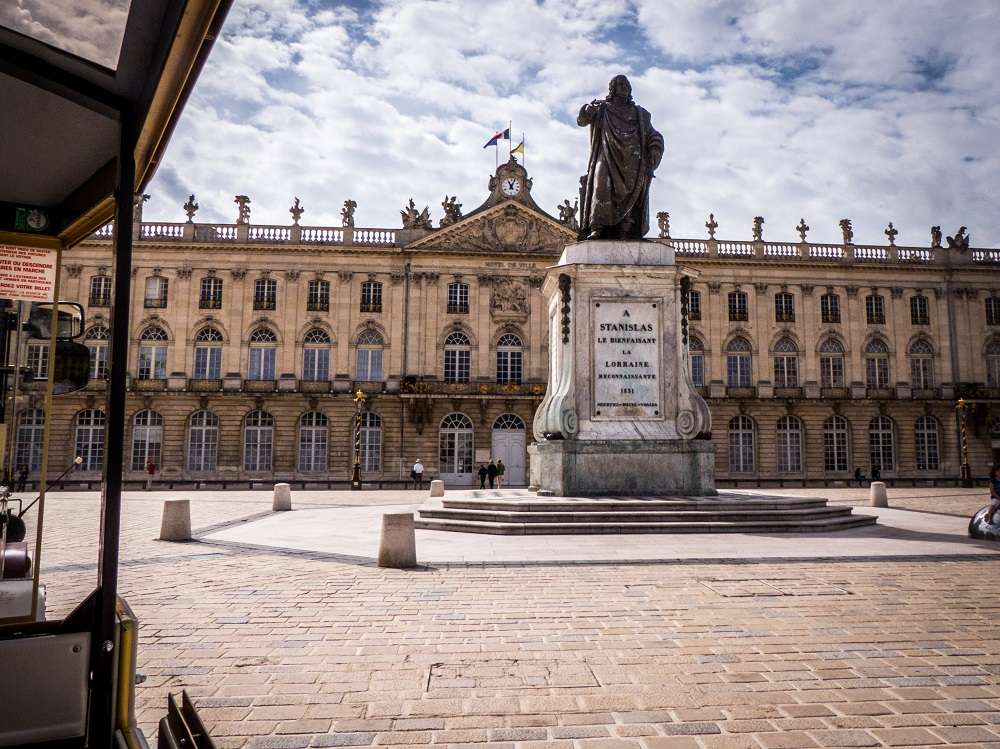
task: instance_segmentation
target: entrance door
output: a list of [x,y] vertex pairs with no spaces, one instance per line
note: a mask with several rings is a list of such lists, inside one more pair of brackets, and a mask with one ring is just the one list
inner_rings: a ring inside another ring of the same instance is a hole
[[494,423],[492,434],[492,457],[503,461],[505,468],[504,486],[525,486],[526,427],[522,419],[516,415],[507,413],[498,417]]

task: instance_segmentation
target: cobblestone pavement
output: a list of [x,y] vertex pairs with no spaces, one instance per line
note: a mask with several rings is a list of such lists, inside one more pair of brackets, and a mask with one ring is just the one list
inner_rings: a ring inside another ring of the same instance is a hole
[[[676,747],[1000,746],[1000,562],[991,555],[786,563],[749,561],[687,564],[459,565],[409,571],[382,570],[321,555],[155,542],[163,493],[133,493],[124,504],[121,590],[141,620],[139,668],[149,679],[137,691],[139,721],[151,740],[170,691],[189,690],[219,747],[281,747],[443,745],[503,749],[665,749]],[[93,583],[98,501],[94,495],[52,495],[47,508],[44,571],[51,612],[62,615]],[[203,527],[253,516],[269,509],[265,494],[192,493],[194,526]],[[982,504],[981,491],[897,489],[889,502],[931,512],[966,514]],[[296,506],[420,501],[397,492],[355,494],[296,493]],[[820,493],[839,501],[855,501],[866,494],[827,490]]]

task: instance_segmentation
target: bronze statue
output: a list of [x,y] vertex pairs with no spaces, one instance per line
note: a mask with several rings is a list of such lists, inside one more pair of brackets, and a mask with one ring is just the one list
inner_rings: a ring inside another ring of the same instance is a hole
[[623,74],[610,80],[608,96],[603,100],[594,100],[581,108],[577,121],[579,126],[590,126],[590,153],[587,174],[581,178],[582,197],[579,239],[642,239],[649,230],[649,187],[664,150],[663,136],[652,128],[649,112],[633,102],[630,82]]

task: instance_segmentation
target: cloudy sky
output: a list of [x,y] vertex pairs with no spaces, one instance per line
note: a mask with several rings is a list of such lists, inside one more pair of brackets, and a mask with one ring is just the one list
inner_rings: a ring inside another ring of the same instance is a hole
[[181,205],[189,192],[197,193],[202,221],[234,221],[234,193],[250,195],[254,222],[287,224],[293,195],[306,207],[302,224],[337,225],[343,200],[356,199],[358,226],[399,226],[399,210],[410,196],[440,219],[443,196],[456,194],[467,212],[483,201],[495,154],[482,143],[511,119],[516,137],[524,131],[535,200],[551,213],[563,198],[573,197],[586,163],[587,133],[574,122],[580,105],[606,92],[608,79],[621,71],[631,76],[636,100],[650,111],[668,146],[652,192],[652,211],[670,210],[674,237],[703,237],[708,213],[714,212],[722,238],[749,238],[753,216],[765,216],[765,239],[796,239],[795,224],[804,216],[814,241],[839,241],[838,219],[853,218],[857,243],[884,243],[887,221],[899,228],[898,244],[926,245],[932,223],[950,234],[963,223],[977,246],[1000,246],[1000,3],[995,0],[844,0],[840,2],[737,0],[390,0],[374,3],[309,0],[237,0],[149,192],[146,220],[183,220]]

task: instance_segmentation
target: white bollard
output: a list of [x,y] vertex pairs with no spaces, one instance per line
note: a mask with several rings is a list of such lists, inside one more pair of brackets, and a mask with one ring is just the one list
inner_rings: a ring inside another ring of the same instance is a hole
[[414,521],[412,513],[383,513],[382,518],[382,523],[378,559],[378,566],[382,567],[402,569],[416,567],[416,558]]
[[439,480],[432,480],[430,483],[430,497],[444,497],[444,484],[443,480],[437,479]]
[[281,511],[292,511],[290,487],[289,483],[278,483],[274,485],[272,510],[276,512]]
[[873,481],[870,485],[870,505],[874,507],[888,507],[886,487],[885,483],[880,481]]
[[190,500],[182,500],[168,500],[164,502],[159,540],[170,541],[191,541]]

